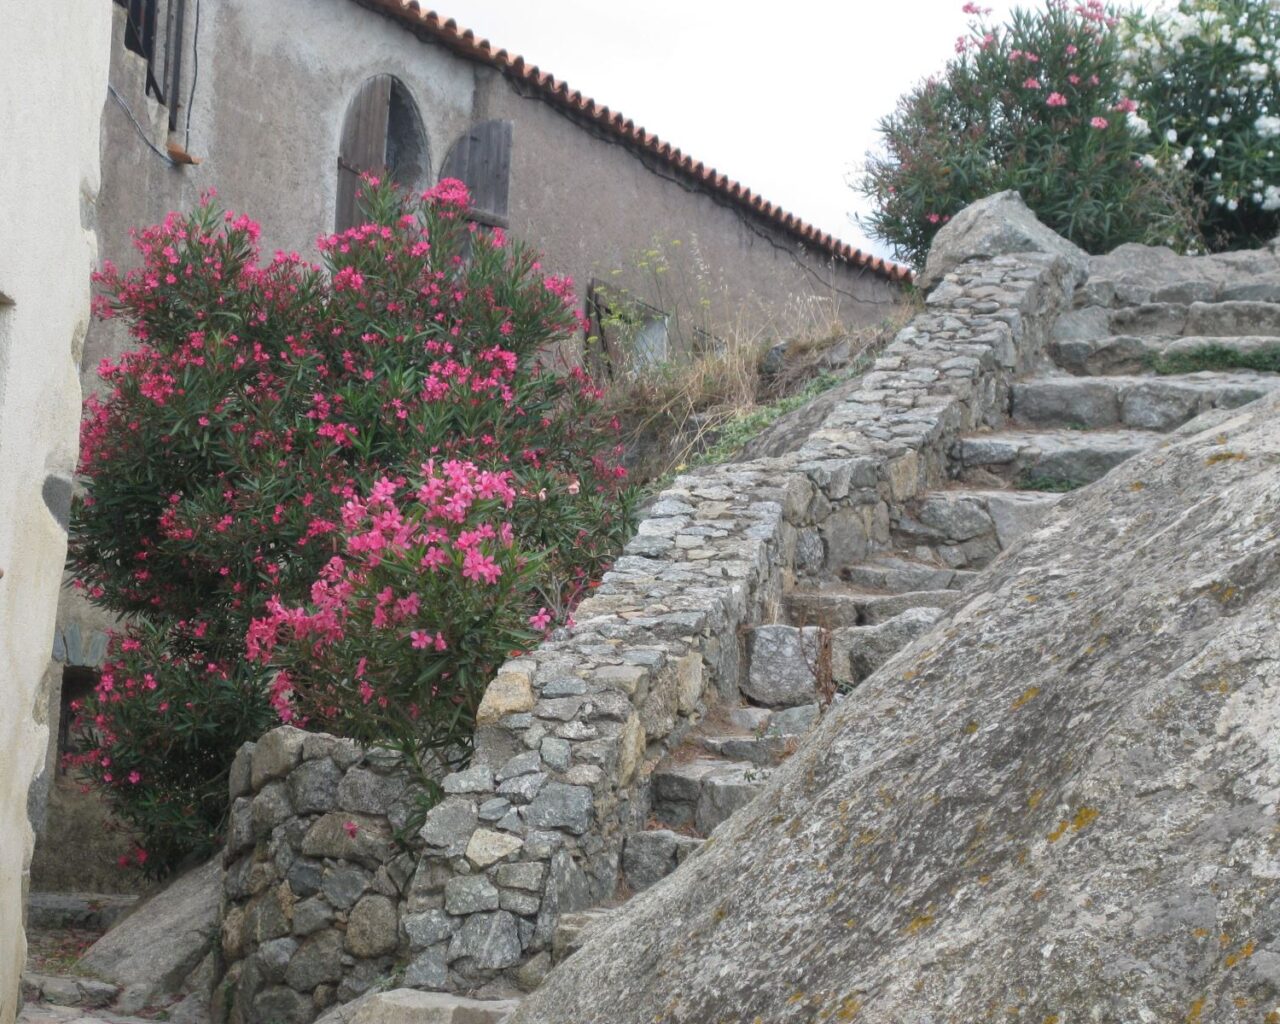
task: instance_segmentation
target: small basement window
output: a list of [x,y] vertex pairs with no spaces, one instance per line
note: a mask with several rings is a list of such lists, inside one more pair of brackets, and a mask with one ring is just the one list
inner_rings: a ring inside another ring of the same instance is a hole
[[63,669],[58,722],[57,755],[57,769],[60,774],[66,774],[62,759],[65,754],[72,752],[72,727],[77,713],[72,707],[73,702],[82,702],[92,695],[98,681],[98,672],[91,668],[76,666],[67,666]]
[[363,83],[348,107],[344,121],[338,158],[338,188],[335,222],[336,231],[343,231],[363,221],[357,197],[361,174],[368,173],[387,177],[407,190],[420,189],[426,182],[430,166],[427,138],[417,107],[404,84],[392,75],[378,75]]

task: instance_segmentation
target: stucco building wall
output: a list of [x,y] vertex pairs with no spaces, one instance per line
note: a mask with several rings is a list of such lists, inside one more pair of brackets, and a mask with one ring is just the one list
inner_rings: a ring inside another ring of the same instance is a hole
[[[175,170],[148,149],[122,109],[110,104],[104,112],[102,225],[103,255],[129,266],[128,229],[159,221],[168,210],[193,206],[204,189],[216,186],[221,202],[262,222],[264,253],[279,248],[314,255],[315,236],[333,229],[337,188],[337,154],[346,107],[362,82],[377,74],[392,74],[406,86],[423,121],[434,182],[454,141],[474,122],[493,118],[513,121],[510,231],[538,246],[550,271],[571,274],[583,286],[592,275],[607,279],[657,239],[696,239],[702,256],[734,301],[781,306],[797,294],[839,299],[840,316],[853,325],[881,320],[900,296],[900,286],[870,271],[833,264],[705,190],[696,190],[676,173],[518,89],[505,75],[418,37],[404,26],[348,0],[203,0],[198,42],[199,66],[192,103],[190,76],[182,89],[179,138],[202,163]],[[117,8],[111,80],[162,149],[166,110],[144,96],[143,61],[120,45],[124,13]],[[84,366],[86,387],[97,386],[93,372],[99,359],[122,351],[128,339],[95,324]],[[186,54],[195,43],[193,19],[187,18]],[[644,298],[642,278],[620,279]]]
[[66,550],[65,517],[76,453],[80,400],[77,370],[89,309],[89,274],[94,259],[93,208],[99,180],[99,128],[108,58],[109,22],[107,2],[43,5],[1,0],[0,22],[4,27],[5,54],[0,63],[0,482],[0,732],[0,1024],[14,1020],[25,948],[22,917],[33,834],[28,819],[28,789],[44,763],[48,727],[41,682],[49,656],[61,569]]

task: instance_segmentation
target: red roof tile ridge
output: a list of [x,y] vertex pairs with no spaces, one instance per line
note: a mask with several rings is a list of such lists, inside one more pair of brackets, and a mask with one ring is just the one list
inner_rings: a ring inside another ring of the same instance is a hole
[[690,157],[656,135],[597,102],[526,61],[522,55],[499,49],[467,28],[462,30],[454,19],[443,19],[436,11],[422,8],[417,0],[353,0],[363,6],[379,11],[416,29],[422,30],[456,53],[491,66],[535,88],[550,102],[586,116],[625,142],[657,154],[663,160],[781,228],[813,244],[823,252],[882,275],[894,281],[910,282],[914,275],[909,268],[863,252],[768,201],[739,182]]

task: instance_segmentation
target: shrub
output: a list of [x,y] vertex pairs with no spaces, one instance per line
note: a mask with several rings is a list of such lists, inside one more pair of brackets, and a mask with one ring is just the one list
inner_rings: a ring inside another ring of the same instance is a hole
[[868,222],[871,231],[889,242],[899,258],[921,266],[936,232],[957,212],[978,198],[1006,189],[1016,189],[1045,224],[1094,253],[1124,242],[1170,240],[1183,246],[1193,237],[1188,186],[1177,168],[1139,161],[1137,145],[1146,129],[1135,100],[1121,84],[1124,73],[1116,16],[1098,0],[1077,4],[1051,0],[1041,12],[1015,9],[1006,25],[991,24],[976,3],[963,8],[973,17],[943,72],[903,97],[895,111],[879,122],[885,152],[870,156],[858,188],[876,204]]
[[[593,384],[579,368],[553,373],[541,364],[576,327],[571,281],[545,275],[527,247],[467,224],[465,187],[449,181],[412,201],[371,179],[364,196],[370,223],[320,241],[323,267],[280,252],[264,267],[258,263],[256,224],[204,202],[194,212],[137,233],[142,265],[126,274],[105,266],[99,312],[125,318],[140,346],[99,370],[110,393],[86,403],[81,462],[86,492],[72,514],[71,565],[91,600],[127,618],[95,696],[81,709],[82,767],[103,787],[118,814],[137,829],[153,870],[213,844],[226,810],[226,774],[233,750],[271,724],[270,666],[246,657],[246,636],[268,606],[299,608],[368,527],[353,510],[374,508],[428,466],[467,465],[512,489],[510,552],[537,552],[528,569],[506,577],[514,585],[479,655],[447,671],[437,652],[408,644],[399,661],[433,665],[456,709],[454,743],[465,746],[476,681],[495,647],[517,642],[509,622],[545,607],[556,622],[607,563],[629,528],[633,500]],[[358,661],[337,665],[338,648],[317,652],[316,679],[342,670],[354,681]],[[321,715],[312,710],[311,720],[360,730],[360,715]],[[468,593],[454,577],[447,615],[461,614]],[[448,615],[438,627],[454,660],[462,655]],[[299,649],[290,649],[290,672],[304,692]],[[364,582],[406,568],[391,558]],[[430,715],[431,746],[439,746],[438,720]]]
[[325,564],[305,604],[288,608],[276,597],[249,627],[248,655],[277,669],[269,697],[281,719],[396,748],[429,780],[433,769],[455,759],[467,736],[486,684],[512,649],[525,647],[545,630],[553,618],[544,606],[528,615],[529,598],[539,560],[520,548],[509,514],[517,498],[511,472],[479,470],[473,463],[451,460],[440,466],[428,461],[417,490],[383,477],[366,500],[350,500],[341,511],[345,550]]
[[1128,79],[1151,127],[1149,161],[1190,172],[1201,203],[1200,231],[1211,249],[1254,247],[1275,238],[1280,226],[1280,7],[1255,0],[1183,0],[1172,9],[1127,16],[1124,29]]

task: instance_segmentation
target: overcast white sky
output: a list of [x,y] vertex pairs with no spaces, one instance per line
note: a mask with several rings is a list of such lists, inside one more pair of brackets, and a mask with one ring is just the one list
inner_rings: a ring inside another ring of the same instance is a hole
[[[438,0],[437,11],[540,67],[798,215],[853,244],[890,256],[884,245],[868,239],[850,221],[850,214],[866,208],[844,181],[875,144],[875,123],[913,83],[942,68],[967,20],[959,0],[653,0]],[[985,0],[1000,15],[1013,6],[1006,0]]]

